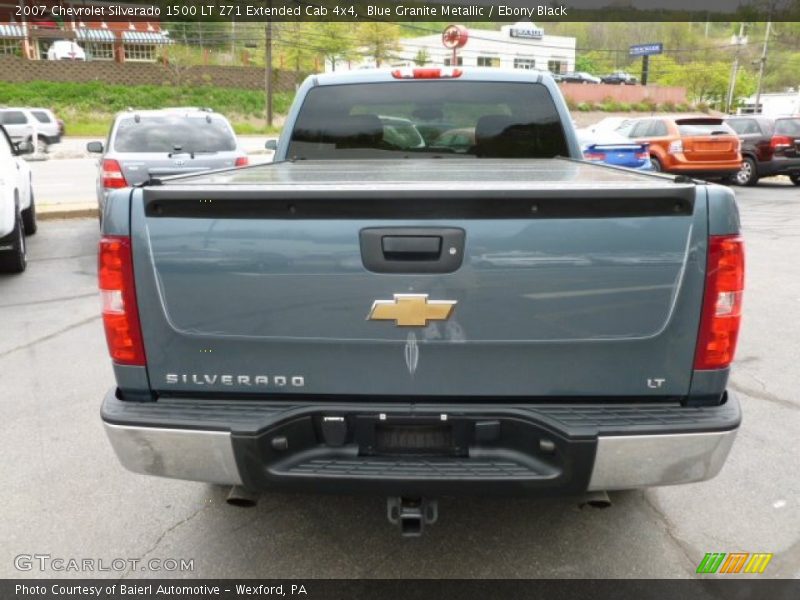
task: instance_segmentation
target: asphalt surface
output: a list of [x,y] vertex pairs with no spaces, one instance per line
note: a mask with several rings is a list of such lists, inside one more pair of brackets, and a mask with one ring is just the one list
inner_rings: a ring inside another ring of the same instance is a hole
[[613,505],[606,509],[578,508],[576,499],[441,499],[439,522],[418,539],[404,539],[386,522],[384,498],[270,494],[251,510],[227,506],[222,487],[152,478],[126,472],[117,462],[103,432],[98,414],[101,397],[114,384],[101,326],[95,283],[96,220],[88,219],[47,221],[29,241],[30,264],[26,274],[0,277],[0,400],[4,424],[0,445],[0,478],[5,484],[0,523],[0,577],[92,576],[88,573],[15,570],[14,558],[21,554],[47,554],[54,558],[101,559],[108,566],[113,559],[194,559],[194,572],[111,571],[93,574],[105,577],[495,577],[690,577],[706,552],[771,552],[775,555],[762,577],[800,577],[800,463],[799,459],[800,401],[797,397],[800,327],[800,188],[764,181],[757,188],[737,189],[749,252],[744,326],[731,385],[743,403],[744,423],[722,474],[707,483],[611,494]]
[[[98,173],[99,158],[84,152],[86,142],[97,138],[65,138],[62,143],[51,146],[50,155],[46,160],[31,160],[29,164],[31,168],[38,206],[57,205],[62,207],[88,203],[97,203],[96,180]],[[257,164],[271,160],[271,154],[264,150],[264,143],[267,138],[259,136],[240,136],[239,141],[243,149],[248,152],[251,164]]]

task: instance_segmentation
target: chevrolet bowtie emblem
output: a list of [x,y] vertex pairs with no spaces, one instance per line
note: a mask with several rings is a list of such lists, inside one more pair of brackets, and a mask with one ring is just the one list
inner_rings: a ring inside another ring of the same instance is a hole
[[432,320],[446,320],[452,315],[457,301],[443,300],[428,300],[428,294],[394,294],[394,300],[376,300],[373,305],[367,318],[369,320],[394,320],[396,326],[411,327],[425,327]]

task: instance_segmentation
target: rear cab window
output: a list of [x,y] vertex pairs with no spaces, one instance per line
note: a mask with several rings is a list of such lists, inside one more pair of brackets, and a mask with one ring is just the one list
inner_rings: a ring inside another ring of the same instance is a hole
[[785,118],[776,120],[775,125],[775,134],[780,135],[800,137],[800,118]]
[[742,119],[740,120],[731,120],[727,121],[728,125],[738,134],[742,135],[753,134],[763,134],[757,122],[753,119]]
[[234,151],[237,147],[236,139],[227,121],[218,115],[205,115],[191,116],[179,115],[137,116],[133,114],[119,119],[113,135],[112,146],[114,151],[124,153],[171,153],[175,152],[194,153],[213,153]]
[[676,120],[680,135],[684,137],[719,135],[736,135],[735,131],[726,123],[722,119],[710,118],[703,118],[701,119],[680,119]]
[[549,158],[569,155],[566,137],[556,108],[546,87],[536,83],[461,81],[448,80],[388,82],[320,86],[309,91],[294,126],[288,152],[290,158],[315,160],[405,158]]

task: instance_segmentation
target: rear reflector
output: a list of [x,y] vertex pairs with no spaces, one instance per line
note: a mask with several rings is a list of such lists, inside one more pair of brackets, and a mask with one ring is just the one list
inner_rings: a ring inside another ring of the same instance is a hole
[[246,155],[242,157],[237,157],[235,161],[235,167],[240,167],[249,165],[249,159]]
[[453,78],[457,78],[461,76],[463,71],[457,68],[403,68],[401,69],[396,69],[392,71],[392,76],[397,79],[430,79]]
[[606,158],[606,154],[602,152],[594,152],[588,151],[584,152],[584,156],[585,160],[594,161],[604,161]]
[[737,235],[711,236],[709,240],[705,291],[694,368],[698,370],[721,369],[729,366],[734,357],[740,325],[745,263],[743,240]]
[[670,154],[674,154],[683,153],[684,149],[682,140],[676,140],[669,143],[668,151]]
[[100,239],[98,250],[98,276],[102,305],[102,315],[110,356],[115,363],[126,365],[145,366],[146,361],[139,320],[133,276],[132,257],[130,238],[126,236],[105,236]]
[[102,165],[102,184],[104,188],[109,189],[123,188],[128,186],[128,184],[117,161],[113,159],[104,159]]

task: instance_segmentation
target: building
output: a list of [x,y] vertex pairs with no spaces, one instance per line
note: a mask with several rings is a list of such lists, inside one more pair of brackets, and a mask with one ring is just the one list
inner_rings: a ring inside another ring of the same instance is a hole
[[757,110],[756,105],[756,99],[755,94],[745,100],[738,110],[738,114],[748,114],[759,113],[769,116],[792,115],[800,115],[800,91],[795,91],[791,90],[783,93],[762,93],[760,97],[759,106]]
[[[546,35],[543,29],[530,22],[522,22],[505,26],[498,30],[471,29],[467,44],[457,52],[457,65],[548,70],[557,74],[575,70],[576,39],[572,37]],[[401,49],[390,63],[382,66],[414,66],[424,59],[428,65],[451,65],[453,52],[443,46],[441,32],[420,37],[401,39]],[[377,66],[374,60],[366,59],[359,62],[338,61],[335,69],[357,69]],[[329,61],[325,70],[334,70]]]
[[[55,40],[73,40],[84,50],[87,60],[100,60],[121,62],[155,62],[159,56],[159,48],[171,43],[168,31],[162,30],[159,21],[84,21],[73,19],[47,20],[41,19],[9,20],[10,13],[5,11],[7,21],[0,21],[0,56],[6,55],[19,56],[33,60],[46,60],[48,49]],[[92,2],[76,1],[75,5],[86,6]],[[68,6],[73,4],[68,0],[62,0],[61,5]]]

